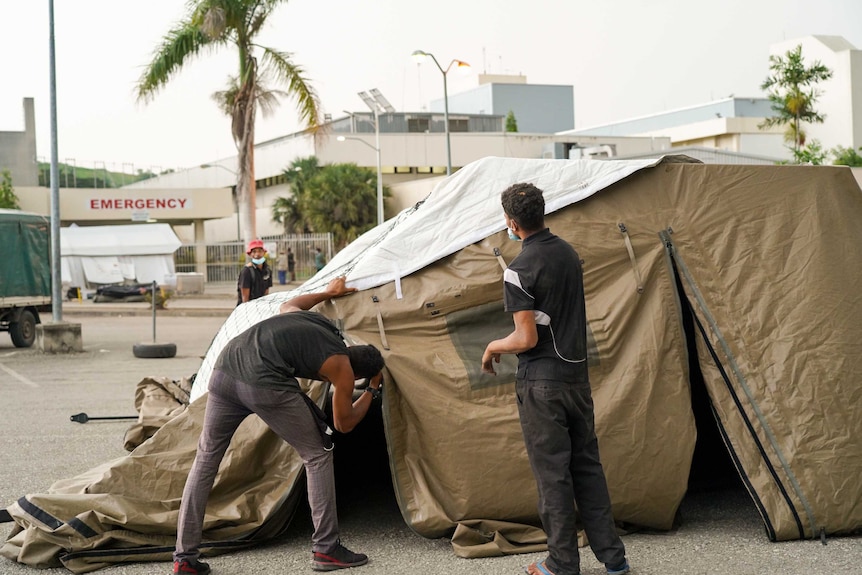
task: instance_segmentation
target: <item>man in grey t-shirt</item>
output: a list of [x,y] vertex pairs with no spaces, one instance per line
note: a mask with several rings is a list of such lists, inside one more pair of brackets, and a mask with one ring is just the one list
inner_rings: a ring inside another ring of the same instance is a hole
[[[277,434],[295,448],[301,457],[306,471],[308,496],[314,527],[312,539],[312,568],[321,572],[366,564],[367,556],[349,551],[339,542],[332,451],[320,429],[321,412],[301,391],[297,377],[331,382],[334,388],[332,399],[333,422],[337,430],[344,433],[351,431],[365,416],[374,398],[379,396],[384,362],[379,350],[369,345],[347,347],[338,329],[324,316],[308,311],[318,303],[357,291],[346,287],[344,277],[331,280],[324,292],[300,295],[282,304],[279,315],[263,320],[228,342],[216,361],[209,385],[205,418],[196,456],[184,489],[180,510],[173,574],[204,575],[211,572],[209,566],[198,559],[206,504],[222,459],[238,426],[249,415],[256,414]],[[369,377],[369,387],[354,402],[353,395],[355,380]]]

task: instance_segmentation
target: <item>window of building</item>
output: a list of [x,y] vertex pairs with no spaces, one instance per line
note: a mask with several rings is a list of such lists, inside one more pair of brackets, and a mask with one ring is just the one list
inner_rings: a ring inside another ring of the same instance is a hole
[[455,119],[449,118],[449,132],[469,132],[469,123],[468,119]]
[[429,118],[408,118],[408,132],[413,133],[424,133],[429,131],[430,127],[430,123]]

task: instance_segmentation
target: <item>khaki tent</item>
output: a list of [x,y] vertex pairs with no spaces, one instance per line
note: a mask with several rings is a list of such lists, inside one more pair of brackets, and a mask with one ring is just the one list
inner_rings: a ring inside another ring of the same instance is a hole
[[[49,494],[25,497],[7,509],[17,525],[1,553],[29,564],[51,565],[60,557],[68,568],[81,572],[109,562],[168,556],[182,487],[192,456],[206,387],[214,360],[228,339],[274,312],[282,300],[318,288],[342,273],[361,291],[320,306],[318,310],[339,322],[350,338],[383,347],[389,374],[383,409],[393,482],[404,520],[427,538],[452,535],[459,555],[485,555],[537,549],[536,494],[520,434],[513,384],[514,359],[506,358],[497,377],[481,374],[479,363],[486,342],[509,332],[512,320],[502,309],[502,268],[520,249],[506,237],[498,193],[515,181],[531,181],[545,190],[549,228],[575,245],[584,261],[591,367],[599,439],[617,521],[660,529],[670,528],[687,487],[697,435],[692,407],[694,372],[701,374],[719,432],[772,541],[854,532],[862,528],[862,379],[862,295],[862,194],[848,169],[835,167],[702,165],[677,159],[631,162],[487,159],[469,165],[441,183],[426,200],[354,241],[299,290],[245,303],[227,319],[200,367],[191,395],[192,405],[127,457],[52,487]],[[289,519],[301,469],[295,454],[250,418],[218,479],[205,531],[214,552],[277,534]],[[267,457],[264,465],[244,465],[244,458]],[[152,477],[132,486],[129,477]],[[242,497],[239,485],[255,486]]]

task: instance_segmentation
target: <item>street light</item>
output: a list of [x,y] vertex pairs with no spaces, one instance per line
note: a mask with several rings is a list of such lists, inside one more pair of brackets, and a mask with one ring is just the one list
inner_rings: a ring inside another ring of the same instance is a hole
[[337,141],[342,142],[348,140],[354,140],[360,142],[374,150],[376,154],[377,168],[377,221],[378,225],[382,224],[384,220],[383,211],[382,171],[381,166],[381,154],[379,144],[379,131],[377,137],[377,145],[376,147],[368,142],[361,138],[348,136],[338,136]]
[[[239,218],[239,203],[237,191],[235,189],[232,195],[233,195],[235,205],[236,217],[237,239],[238,241],[242,241]],[[206,163],[199,166],[201,169],[220,168],[231,173],[236,177],[237,176],[237,172],[220,164],[208,164]]]
[[[376,154],[377,174],[377,217],[378,225],[382,224],[384,220],[383,197],[383,189],[381,159],[379,112],[392,113],[396,110],[378,89],[374,88],[367,93],[363,91],[357,93],[359,96],[373,113],[375,131],[376,147],[360,138],[340,136],[336,137],[338,141],[345,141],[348,139],[357,140],[375,150]],[[355,123],[353,114],[347,112],[351,117],[351,133],[354,129]]]
[[226,166],[219,164],[201,164],[199,167],[202,169],[206,169],[215,167],[223,169],[229,172],[235,176],[237,175],[237,172],[226,167]]
[[421,50],[417,50],[412,53],[413,60],[421,64],[428,57],[430,57],[443,75],[444,101],[444,117],[446,144],[447,162],[447,175],[451,175],[451,149],[449,123],[448,102],[447,74],[453,65],[464,71],[470,70],[470,64],[454,58],[444,70],[433,54]]

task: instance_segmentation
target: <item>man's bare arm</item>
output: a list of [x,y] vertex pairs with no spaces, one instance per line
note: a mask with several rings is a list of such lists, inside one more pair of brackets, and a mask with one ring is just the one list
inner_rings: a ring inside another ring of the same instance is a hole
[[346,279],[342,276],[330,281],[325,291],[321,292],[300,295],[282,304],[279,309],[279,313],[287,313],[308,310],[320,303],[328,300],[332,298],[339,297],[357,291],[356,288],[349,288],[345,286]]
[[[336,430],[343,433],[350,432],[365,416],[370,408],[373,397],[371,393],[362,393],[354,402],[352,398],[355,384],[355,376],[347,355],[338,354],[329,357],[322,365],[319,373],[321,377],[333,384],[334,390],[332,400],[333,420]],[[382,372],[372,377],[369,386],[378,390],[382,380]]]
[[504,338],[491,341],[487,346],[482,358],[482,372],[497,375],[492,363],[499,363],[501,354],[517,354],[533,348],[538,342],[538,336],[533,310],[515,311],[513,317],[515,327],[514,331]]

